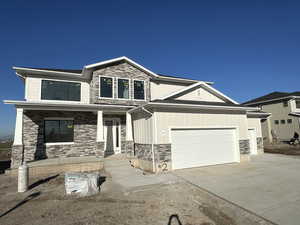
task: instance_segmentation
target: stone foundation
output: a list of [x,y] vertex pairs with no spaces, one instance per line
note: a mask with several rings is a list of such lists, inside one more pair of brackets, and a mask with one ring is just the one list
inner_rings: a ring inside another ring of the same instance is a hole
[[171,144],[154,144],[153,149],[154,147],[155,158],[156,172],[161,172],[165,171],[172,170],[171,157]]
[[246,154],[250,154],[250,143],[249,139],[244,139],[246,140],[239,140],[239,144],[240,154],[242,155]]
[[258,154],[260,154],[264,153],[263,138],[261,137],[257,137],[257,150]]
[[126,141],[125,149],[126,155],[129,159],[130,158],[134,157],[134,142],[132,141]]

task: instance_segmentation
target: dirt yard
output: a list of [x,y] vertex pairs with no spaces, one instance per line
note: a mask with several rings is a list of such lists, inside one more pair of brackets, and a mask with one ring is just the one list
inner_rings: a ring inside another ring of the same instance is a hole
[[148,224],[179,224],[177,218],[184,224],[212,225],[216,223],[208,217],[204,215],[199,208],[199,204],[193,201],[196,190],[183,183],[164,185],[151,185],[127,192],[123,192],[114,184],[108,178],[105,182],[101,191],[98,195],[88,197],[78,198],[65,195],[64,188],[64,180],[62,176],[52,177],[45,180],[35,179],[31,181],[31,190],[24,194],[16,193],[16,178],[0,175],[0,225],[29,225],[40,224],[47,225],[54,224],[75,225],[114,224],[129,224],[133,225]]
[[277,144],[269,144],[264,146],[264,152],[271,153],[279,154],[292,155],[299,155],[300,157],[300,144],[296,145],[292,145],[285,143],[279,143]]
[[58,175],[47,177],[37,177],[30,180],[30,184],[29,191],[25,193],[17,193],[17,178],[6,175],[0,175],[0,225],[50,225],[54,224],[73,225],[111,225],[115,224],[134,225],[140,225],[145,224],[154,225],[236,225],[240,224],[247,225],[269,225],[271,224],[237,206],[204,191],[184,181],[177,181],[160,184],[155,184],[137,187],[126,190],[117,185],[109,175],[102,171],[100,173],[103,181],[100,193],[94,196],[84,197],[66,196],[64,186],[64,176]]

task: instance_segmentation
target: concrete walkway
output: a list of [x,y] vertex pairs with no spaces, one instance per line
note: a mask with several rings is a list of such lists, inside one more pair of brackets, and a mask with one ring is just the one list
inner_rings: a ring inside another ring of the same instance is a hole
[[163,184],[173,183],[179,181],[179,178],[170,173],[158,174],[148,174],[144,175],[142,170],[131,167],[129,160],[122,158],[117,158],[109,159],[109,158],[104,160],[104,168],[107,173],[112,177],[112,181],[120,185],[124,189],[128,190],[134,188],[149,185],[162,183]]
[[198,186],[239,205],[257,214],[278,224],[291,225],[300,225],[300,159],[289,156],[268,154],[253,157],[251,162],[247,163],[222,165],[189,169],[179,170],[173,172],[178,176]]

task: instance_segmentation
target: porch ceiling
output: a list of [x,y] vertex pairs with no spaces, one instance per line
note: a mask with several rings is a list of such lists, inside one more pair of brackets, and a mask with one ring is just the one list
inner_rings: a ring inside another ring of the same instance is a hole
[[109,112],[113,111],[114,112],[125,112],[129,110],[130,109],[135,108],[135,106],[119,105],[88,104],[77,103],[55,102],[39,102],[19,101],[7,100],[3,102],[6,104],[10,104],[15,105],[16,108],[22,108],[25,110],[50,110],[71,111],[105,111]]

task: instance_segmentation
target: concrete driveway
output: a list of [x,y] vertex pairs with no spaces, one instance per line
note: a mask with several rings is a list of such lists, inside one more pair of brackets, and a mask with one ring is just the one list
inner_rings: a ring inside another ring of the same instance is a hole
[[291,225],[300,225],[300,158],[294,158],[290,156],[267,154],[252,157],[251,162],[247,163],[221,165],[206,167],[178,170],[174,171],[175,174],[194,184],[253,212],[278,224]]

